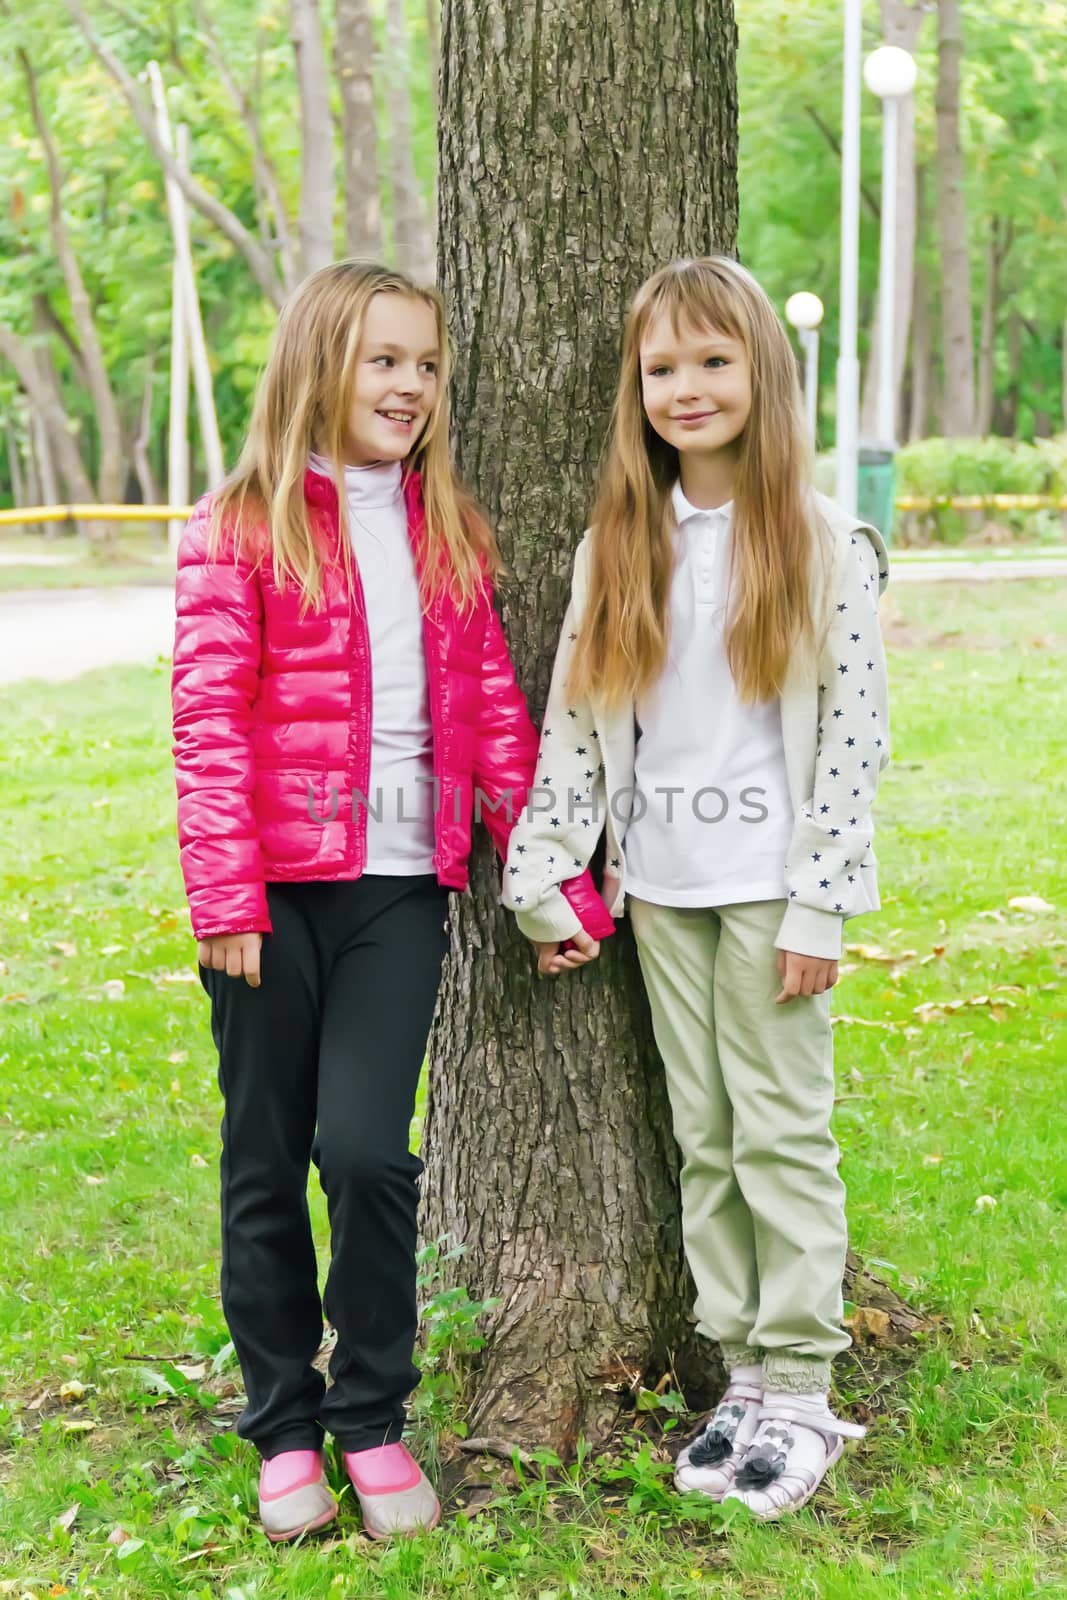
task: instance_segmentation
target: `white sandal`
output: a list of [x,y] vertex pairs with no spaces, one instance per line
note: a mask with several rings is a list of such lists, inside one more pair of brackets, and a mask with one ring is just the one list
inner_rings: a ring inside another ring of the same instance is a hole
[[719,1404],[702,1430],[680,1453],[677,1459],[674,1483],[680,1492],[697,1491],[714,1500],[721,1500],[733,1484],[736,1471],[756,1433],[763,1399],[763,1386],[747,1381],[731,1380]]
[[[801,1507],[810,1500],[830,1468],[842,1457],[845,1438],[861,1439],[867,1431],[863,1426],[836,1418],[827,1405],[822,1413],[766,1397],[760,1409],[756,1433],[735,1473],[734,1484],[723,1500],[740,1500],[759,1521],[770,1521]],[[804,1434],[821,1439],[824,1455],[820,1464],[814,1440]]]

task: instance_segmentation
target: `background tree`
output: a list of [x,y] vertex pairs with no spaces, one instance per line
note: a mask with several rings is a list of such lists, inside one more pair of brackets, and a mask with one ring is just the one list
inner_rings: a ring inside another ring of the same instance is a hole
[[942,406],[942,432],[947,436],[961,436],[975,432],[974,342],[969,237],[963,154],[960,139],[960,64],[963,48],[960,0],[938,0],[937,155],[938,193],[938,222],[941,264],[941,297],[944,375]]

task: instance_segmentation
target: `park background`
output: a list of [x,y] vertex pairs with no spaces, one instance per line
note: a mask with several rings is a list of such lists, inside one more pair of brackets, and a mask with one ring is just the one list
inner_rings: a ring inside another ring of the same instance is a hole
[[[839,1375],[839,1401],[872,1430],[813,1507],[782,1528],[756,1529],[672,1496],[668,1447],[684,1423],[672,1374],[602,1373],[616,1427],[588,1402],[589,1449],[525,1428],[521,1459],[470,1454],[478,1472],[459,1482],[479,1363],[500,1317],[473,1237],[427,1246],[425,1384],[415,1410],[419,1443],[455,1486],[451,1521],[435,1538],[380,1551],[348,1516],[327,1546],[268,1553],[254,1531],[254,1460],[229,1432],[240,1399],[216,1293],[216,1107],[212,1053],[176,867],[165,661],[48,683],[4,671],[0,829],[0,1092],[5,1296],[0,1318],[0,1593],[129,1596],[513,1596],[541,1600],[699,1594],[1008,1600],[1065,1593],[1062,1084],[1064,727],[1067,614],[1062,576],[966,582],[894,583],[883,610],[894,678],[894,754],[879,806],[883,916],[854,927],[837,1002],[840,1137],[861,1273],[848,1305],[857,1347]],[[192,246],[223,457],[234,460],[279,300],[304,268],[347,248],[432,272],[441,33],[433,3],[140,3],[0,4],[6,135],[0,154],[0,505],[166,499],[173,247],[159,162],[133,112],[155,59],[207,202],[190,206]],[[911,312],[899,319],[898,490],[914,497],[1039,496],[1041,506],[936,507],[897,519],[898,573],[912,544],[1059,562],[1067,468],[1064,442],[1067,6],[886,1],[864,6],[864,46],[904,41],[916,55],[913,241],[900,264]],[[802,288],[825,302],[819,444],[834,444],[842,7],[831,0],[738,0],[737,249],[780,306]],[[58,517],[40,532],[14,524],[0,547],[0,636],[41,590],[170,583],[165,525]],[[860,298],[867,434],[874,408],[870,361],[878,279],[879,105],[864,95]],[[650,59],[687,10],[717,37],[722,78],[701,92],[719,117],[735,91],[729,6],[671,3],[626,12]],[[582,497],[576,488],[548,534],[559,555],[543,629],[514,613],[535,710]],[[509,977],[511,1003],[548,1026],[566,1070],[599,982],[626,983],[624,962],[566,998],[530,997]],[[622,301],[608,272],[601,362],[610,375]],[[190,494],[207,484],[209,448],[190,405]],[[481,9],[515,24],[540,7],[452,7],[457,28]],[[677,82],[661,101],[667,118],[693,116],[694,104]],[[470,1110],[445,1094],[438,1119],[453,1134]],[[652,1256],[677,1254],[668,1219]],[[63,608],[50,643],[62,676]],[[714,157],[733,182],[730,141]],[[463,971],[445,994],[458,1016]],[[525,959],[503,934],[502,963]]]

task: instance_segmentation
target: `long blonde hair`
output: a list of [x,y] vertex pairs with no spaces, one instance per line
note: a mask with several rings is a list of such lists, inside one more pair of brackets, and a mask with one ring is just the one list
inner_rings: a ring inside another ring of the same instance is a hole
[[638,291],[625,322],[621,371],[592,520],[590,580],[568,687],[575,697],[593,694],[611,706],[647,691],[665,669],[668,649],[668,606],[674,558],[671,490],[679,475],[679,454],[650,426],[642,401],[640,349],[647,330],[660,312],[669,314],[676,338],[682,329],[716,330],[743,343],[751,365],[752,408],[740,438],[733,497],[730,607],[726,633],[727,658],[740,696],[748,702],[768,699],[780,691],[792,651],[813,636],[809,583],[819,537],[810,495],[811,461],[795,359],[786,334],[767,296],[750,273],[728,257],[676,261],[653,274]]
[[323,557],[337,556],[352,577],[350,541],[342,537],[337,552],[324,551],[305,501],[304,478],[313,449],[334,463],[338,504],[344,507],[343,445],[366,309],[375,294],[396,294],[427,303],[435,313],[439,354],[436,400],[416,445],[403,464],[405,477],[420,472],[425,522],[421,593],[424,607],[444,589],[462,606],[472,605],[485,579],[495,577],[500,561],[493,533],[456,474],[449,455],[448,389],[450,360],[444,302],[436,289],[420,286],[406,275],[370,262],[348,259],[323,267],[304,280],[283,307],[256,396],[248,435],[236,467],[213,497],[208,552],[215,558],[224,539],[232,539],[234,552],[260,562],[270,555],[278,587],[291,580],[299,586],[305,606],[315,606],[322,593]]

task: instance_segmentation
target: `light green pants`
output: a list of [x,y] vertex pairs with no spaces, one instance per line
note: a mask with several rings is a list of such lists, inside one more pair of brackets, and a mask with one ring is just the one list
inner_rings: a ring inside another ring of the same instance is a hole
[[851,1343],[841,1326],[841,1284],[846,1252],[845,1191],[838,1173],[838,1149],[829,1128],[834,1092],[829,993],[775,1005],[780,986],[774,944],[785,904],[779,900],[707,909],[671,909],[628,897],[628,908],[650,1003],[656,1042],[664,1063],[677,1143],[682,1153],[681,1190],[683,1239],[697,1291],[697,1330],[722,1345],[728,1366],[762,1359],[767,1388],[806,1391],[829,1387],[831,1357]]

